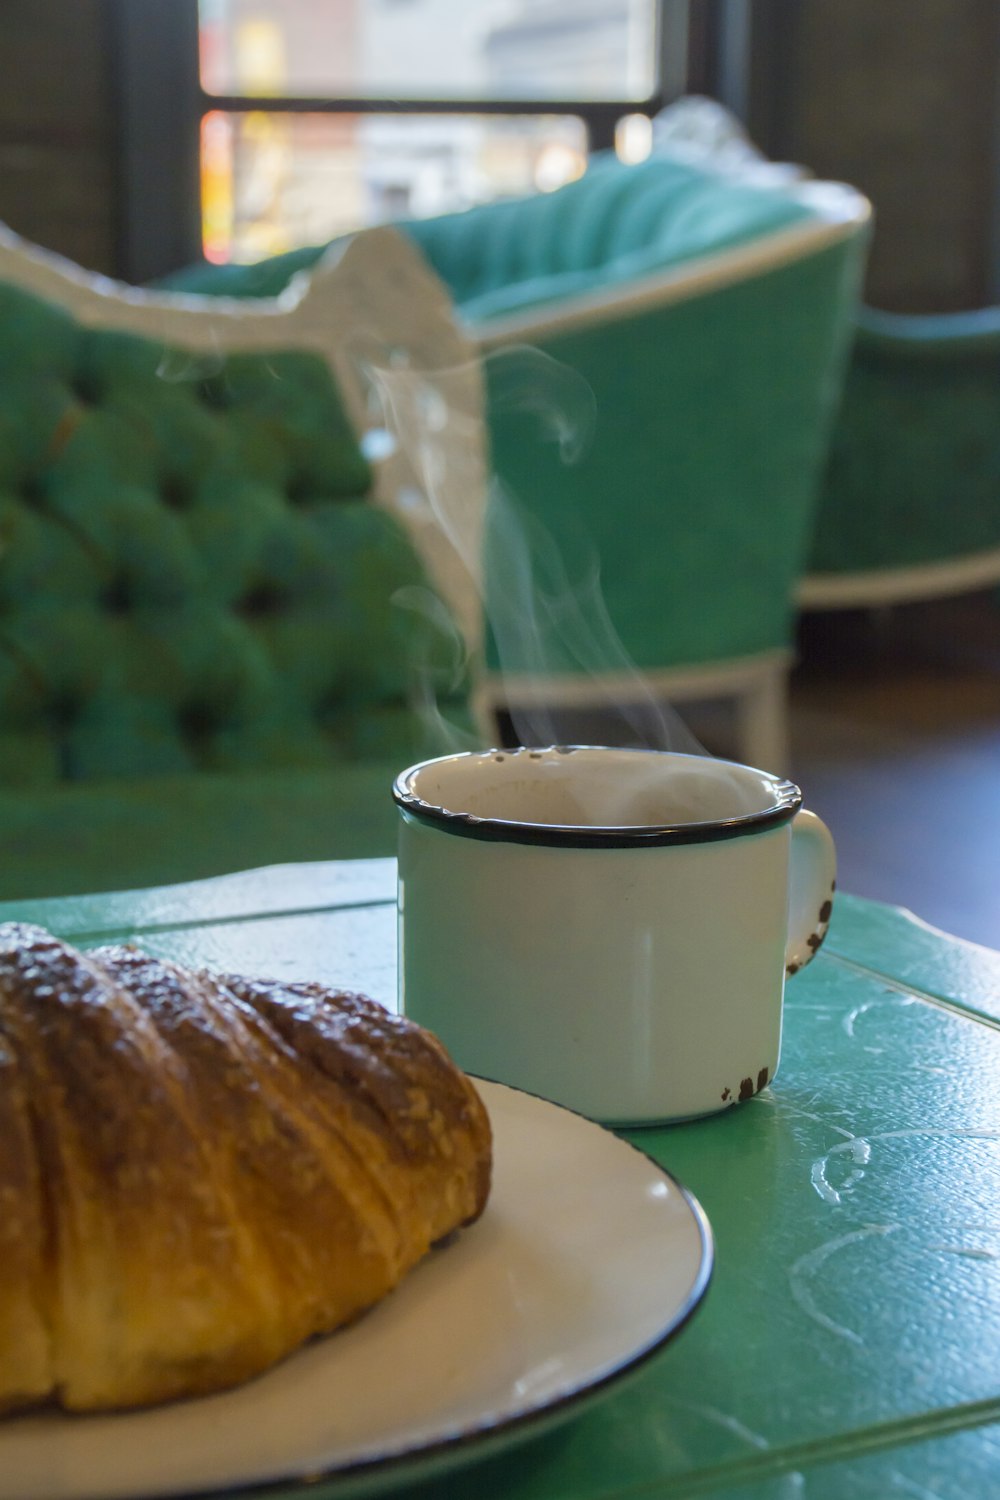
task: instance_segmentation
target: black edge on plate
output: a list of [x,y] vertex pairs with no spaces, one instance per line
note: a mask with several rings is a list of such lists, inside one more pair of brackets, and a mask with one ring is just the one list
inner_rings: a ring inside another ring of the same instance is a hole
[[400,1453],[373,1457],[338,1467],[278,1479],[205,1489],[173,1491],[168,1496],[149,1491],[148,1500],[250,1500],[298,1500],[298,1496],[313,1496],[317,1500],[336,1500],[338,1486],[370,1476],[373,1481],[385,1474],[387,1484],[393,1473],[426,1463],[429,1473],[412,1475],[415,1484],[434,1478],[434,1461],[454,1456],[457,1465],[462,1450],[484,1447],[483,1458],[490,1457],[490,1439],[516,1432],[528,1441],[532,1425],[543,1428],[558,1414],[569,1420],[573,1406],[583,1403],[627,1375],[637,1371],[682,1332],[704,1300],[716,1265],[714,1239],[709,1220],[698,1200],[677,1178],[648,1152],[588,1116],[518,1087],[471,1075],[474,1081],[488,1082],[535,1099],[610,1134],[648,1161],[679,1193],[691,1212],[701,1240],[701,1256],[696,1281],[678,1313],[661,1335],[596,1380],[572,1390],[550,1402],[502,1420],[481,1425]]

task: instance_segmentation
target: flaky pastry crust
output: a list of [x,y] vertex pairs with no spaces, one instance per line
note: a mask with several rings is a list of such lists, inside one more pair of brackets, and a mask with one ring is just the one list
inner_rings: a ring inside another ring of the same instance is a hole
[[80,952],[37,927],[4,923],[0,938],[0,1411],[51,1401],[77,1412],[138,1406],[230,1387],[264,1370],[312,1336],[349,1322],[389,1292],[436,1241],[481,1214],[490,1188],[491,1152],[489,1118],[474,1088],[430,1034],[363,997],[308,983],[284,983],[193,971],[123,946]]

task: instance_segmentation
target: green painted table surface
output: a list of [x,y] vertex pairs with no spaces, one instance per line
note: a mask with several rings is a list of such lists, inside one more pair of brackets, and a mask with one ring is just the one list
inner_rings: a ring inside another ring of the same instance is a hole
[[[695,1192],[710,1218],[716,1238],[716,1274],[705,1302],[683,1334],[606,1398],[550,1433],[435,1480],[406,1486],[407,1497],[462,1496],[557,1500],[704,1495],[720,1500],[852,1500],[988,1500],[1000,1486],[1000,955],[938,934],[898,910],[841,895],[825,950],[788,986],[782,1061],[776,1082],[751,1101],[705,1121],[627,1133]],[[310,977],[365,991],[392,1006],[395,998],[395,874],[392,860],[286,866],[152,891],[6,904],[0,917],[35,920],[83,945],[127,937],[173,959],[283,977]],[[320,1483],[287,1494],[336,1495],[336,1486]]]

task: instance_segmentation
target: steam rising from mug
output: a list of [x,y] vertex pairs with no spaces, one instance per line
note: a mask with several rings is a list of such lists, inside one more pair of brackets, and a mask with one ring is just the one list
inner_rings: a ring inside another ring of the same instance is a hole
[[[596,419],[594,392],[574,370],[531,347],[513,347],[486,355],[484,367],[418,372],[399,362],[365,359],[367,379],[379,396],[392,441],[398,441],[419,479],[422,494],[401,497],[404,504],[429,506],[433,520],[476,585],[487,622],[489,655],[495,658],[503,687],[497,698],[507,703],[517,737],[525,744],[551,744],[566,736],[541,693],[519,697],[517,680],[565,674],[592,679],[594,706],[602,711],[602,736],[616,743],[703,753],[702,748],[671,707],[657,698],[627,654],[607,612],[600,585],[600,562],[579,516],[566,517],[562,551],[540,523],[494,473],[485,478],[474,460],[481,444],[480,426],[458,394],[472,380],[487,385],[493,420],[516,415],[541,455],[572,466],[584,459]],[[439,604],[409,588],[396,602],[424,611],[440,626],[444,623]],[[423,710],[432,715],[434,702],[425,687]]]

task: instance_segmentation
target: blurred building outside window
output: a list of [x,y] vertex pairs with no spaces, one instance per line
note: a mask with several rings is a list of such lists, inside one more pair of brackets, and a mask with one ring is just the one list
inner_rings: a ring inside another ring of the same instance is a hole
[[594,116],[612,104],[621,105],[612,124],[614,144],[625,160],[639,160],[650,148],[649,104],[659,89],[659,0],[199,0],[200,77],[204,103],[201,131],[202,238],[206,259],[250,262],[388,220],[436,215],[502,197],[554,189],[583,173],[594,138]]

